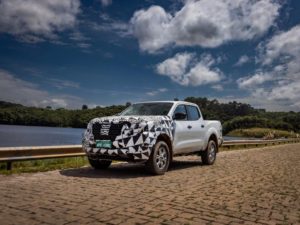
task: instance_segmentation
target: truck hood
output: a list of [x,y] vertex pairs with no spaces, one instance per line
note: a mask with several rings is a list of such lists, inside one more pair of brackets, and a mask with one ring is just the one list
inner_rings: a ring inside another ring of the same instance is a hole
[[95,118],[90,121],[91,124],[98,123],[113,123],[128,122],[132,124],[141,123],[155,122],[159,122],[163,120],[171,120],[169,116],[110,116],[108,117],[103,117]]

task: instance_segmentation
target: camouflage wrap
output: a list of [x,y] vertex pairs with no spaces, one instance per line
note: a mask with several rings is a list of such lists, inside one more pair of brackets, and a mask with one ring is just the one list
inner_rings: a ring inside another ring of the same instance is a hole
[[[174,123],[168,116],[142,116],[136,117],[128,116],[124,117],[117,116],[113,117],[108,117],[96,118],[90,121],[84,134],[83,141],[83,148],[87,155],[96,155],[101,159],[101,155],[118,156],[120,157],[131,156],[136,160],[147,160],[151,153],[152,149],[156,142],[159,135],[164,134],[168,136],[172,142],[173,139]],[[105,135],[109,133],[110,126],[114,124],[123,124],[119,135],[115,136],[112,142],[112,149],[102,148],[96,148],[95,145],[96,141],[93,134],[93,124],[101,124],[101,133]]]

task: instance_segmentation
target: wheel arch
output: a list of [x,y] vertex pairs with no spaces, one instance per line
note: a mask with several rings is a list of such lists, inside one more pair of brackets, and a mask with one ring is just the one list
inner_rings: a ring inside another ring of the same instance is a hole
[[217,150],[217,153],[219,151],[218,140],[217,136],[214,132],[210,134],[207,142],[207,147],[210,140],[216,141],[215,142]]
[[170,151],[170,162],[172,161],[173,157],[173,147],[171,139],[167,134],[163,133],[161,134],[157,137],[157,141],[155,142],[162,141],[166,142],[166,144],[167,144]]

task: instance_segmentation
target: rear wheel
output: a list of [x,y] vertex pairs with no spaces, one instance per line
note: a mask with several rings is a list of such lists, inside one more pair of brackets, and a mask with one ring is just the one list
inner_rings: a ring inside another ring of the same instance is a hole
[[209,142],[207,148],[204,152],[201,153],[201,157],[203,164],[207,165],[211,165],[214,164],[215,160],[216,160],[217,146],[216,142],[213,140],[209,140]]
[[98,170],[99,169],[106,169],[111,165],[112,161],[110,160],[101,160],[89,159],[89,162],[90,164],[93,168]]
[[168,169],[170,162],[170,151],[168,146],[164,141],[160,141],[158,142],[157,142],[153,149],[153,150],[146,164],[146,169],[151,173],[157,175],[161,175],[165,173]]

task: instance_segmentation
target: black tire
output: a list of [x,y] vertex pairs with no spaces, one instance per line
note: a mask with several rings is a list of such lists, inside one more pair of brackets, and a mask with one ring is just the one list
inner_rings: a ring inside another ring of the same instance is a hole
[[215,141],[213,140],[209,140],[208,145],[205,151],[201,152],[201,155],[202,163],[206,165],[210,165],[214,164],[214,163],[216,159],[217,149],[217,145]]
[[147,171],[155,175],[163,175],[168,169],[170,162],[171,157],[169,148],[167,144],[163,141],[160,141],[156,143],[148,160],[146,163],[146,167]]
[[97,170],[104,169],[106,169],[111,165],[112,161],[110,160],[101,160],[89,159],[89,162],[92,167]]

